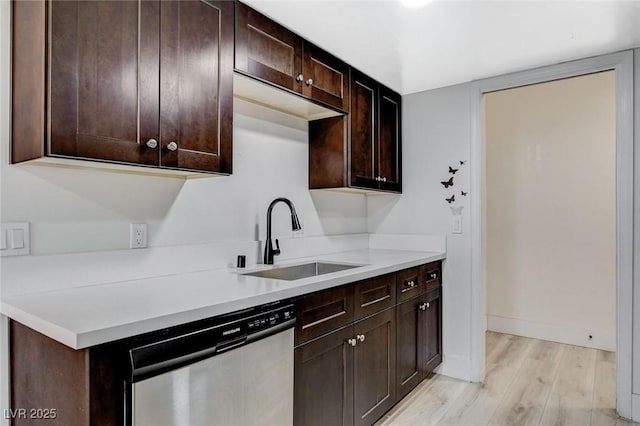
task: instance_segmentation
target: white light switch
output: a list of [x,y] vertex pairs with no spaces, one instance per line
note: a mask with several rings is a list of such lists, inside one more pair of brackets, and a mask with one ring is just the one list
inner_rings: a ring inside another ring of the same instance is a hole
[[452,221],[452,233],[461,234],[462,232],[462,216],[460,215],[454,215]]
[[30,253],[30,241],[29,222],[20,222],[18,223],[2,223],[0,229],[0,234],[2,249],[0,253],[1,256],[7,256],[26,255]]
[[24,242],[24,230],[22,229],[13,229],[11,232],[11,249],[23,249],[25,245]]

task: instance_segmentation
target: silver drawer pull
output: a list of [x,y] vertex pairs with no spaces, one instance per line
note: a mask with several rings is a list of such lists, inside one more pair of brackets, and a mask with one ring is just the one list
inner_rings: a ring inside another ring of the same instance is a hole
[[357,335],[357,338],[360,342],[364,342],[365,340],[365,335],[361,334],[362,335]]
[[347,340],[347,344],[352,345],[350,346],[355,347],[357,343],[357,340],[353,338],[351,338]]
[[153,149],[157,147],[158,145],[158,144],[157,140],[153,139],[149,139],[146,143],[146,146],[149,148]]
[[167,149],[170,151],[176,151],[178,147],[177,143],[173,141],[167,145]]

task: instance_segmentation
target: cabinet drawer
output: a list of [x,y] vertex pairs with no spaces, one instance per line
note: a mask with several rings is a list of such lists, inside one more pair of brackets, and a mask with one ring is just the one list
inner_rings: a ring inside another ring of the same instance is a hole
[[395,305],[396,299],[396,274],[389,274],[359,282],[355,284],[355,318],[359,319]]
[[350,323],[354,321],[354,299],[353,295],[354,285],[347,285],[311,294],[304,297],[297,307],[297,319],[295,333],[295,344],[298,345],[313,338],[317,337]]
[[398,303],[408,300],[420,294],[425,290],[426,286],[421,280],[421,267],[416,267],[414,268],[406,269],[398,272],[396,281],[397,289],[397,299]]
[[423,290],[428,291],[440,287],[442,282],[441,277],[441,271],[440,262],[434,262],[427,264],[422,267],[422,279],[424,287]]

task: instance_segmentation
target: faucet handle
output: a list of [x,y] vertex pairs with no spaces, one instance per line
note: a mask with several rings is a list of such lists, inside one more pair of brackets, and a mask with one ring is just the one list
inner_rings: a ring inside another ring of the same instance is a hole
[[274,256],[279,255],[281,251],[280,252],[279,242],[277,238],[276,237],[275,242],[276,247],[273,251],[273,254]]

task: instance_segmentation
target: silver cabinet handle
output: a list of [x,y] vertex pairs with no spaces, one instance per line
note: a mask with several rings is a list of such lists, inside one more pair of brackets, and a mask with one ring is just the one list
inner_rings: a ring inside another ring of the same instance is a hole
[[429,308],[430,307],[430,303],[428,301],[426,304],[426,308]]
[[355,347],[357,343],[357,340],[353,338],[351,338],[347,340],[347,344],[352,345],[350,346]]
[[298,74],[296,77],[296,82],[302,82],[304,79],[303,74]]
[[415,287],[415,282],[412,280],[407,282],[407,286],[413,288],[411,287]]
[[382,177],[382,181],[385,182],[386,182],[386,177]]
[[425,311],[428,306],[428,303],[423,303],[418,306],[420,310]]
[[146,143],[146,146],[149,148],[153,149],[157,147],[158,145],[158,144],[157,140],[153,139],[149,139]]
[[365,335],[361,334],[359,335],[357,335],[357,339],[361,342],[364,342],[365,340]]
[[432,273],[430,276],[432,280],[435,280],[437,278],[437,274],[436,273]]
[[176,151],[178,147],[177,143],[173,141],[167,145],[167,149],[170,151]]
[[309,86],[313,85],[313,81],[314,82],[312,78],[310,78],[306,80],[305,84],[308,86]]

